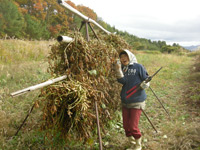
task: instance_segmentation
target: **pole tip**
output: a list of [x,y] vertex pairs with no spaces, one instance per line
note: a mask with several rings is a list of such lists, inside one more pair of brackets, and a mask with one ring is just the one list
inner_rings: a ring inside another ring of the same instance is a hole
[[57,39],[58,42],[60,42],[64,39],[63,38],[62,36],[58,36]]

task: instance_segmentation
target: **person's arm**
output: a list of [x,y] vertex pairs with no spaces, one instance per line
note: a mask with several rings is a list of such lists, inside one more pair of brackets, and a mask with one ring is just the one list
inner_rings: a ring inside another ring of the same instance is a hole
[[149,75],[148,74],[144,66],[140,64],[139,73],[141,80],[143,81],[147,78],[148,78]]
[[146,70],[143,65],[141,65],[140,72],[140,76],[142,81],[143,81],[140,86],[142,89],[145,89],[149,87],[150,86],[150,82],[146,83],[144,80],[147,78],[148,78],[149,75],[148,74]]
[[126,83],[126,80],[125,80],[121,65],[120,61],[118,60],[115,65],[115,69],[117,80],[119,83],[124,84]]
[[118,78],[117,81],[122,84],[124,85],[126,82],[125,78],[123,76],[122,78]]

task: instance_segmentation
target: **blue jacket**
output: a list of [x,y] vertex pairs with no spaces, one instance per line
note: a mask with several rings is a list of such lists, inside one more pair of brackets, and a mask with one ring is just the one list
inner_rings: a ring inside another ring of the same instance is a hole
[[139,102],[144,102],[147,96],[145,92],[145,90],[139,90],[135,93],[129,98],[128,99],[126,98],[127,94],[126,92],[136,85],[137,85],[147,78],[148,76],[148,74],[145,68],[140,64],[136,63],[131,63],[133,64],[129,64],[127,71],[124,73],[124,77],[117,79],[119,83],[123,84],[123,86],[121,92],[121,99],[122,103],[127,104]]

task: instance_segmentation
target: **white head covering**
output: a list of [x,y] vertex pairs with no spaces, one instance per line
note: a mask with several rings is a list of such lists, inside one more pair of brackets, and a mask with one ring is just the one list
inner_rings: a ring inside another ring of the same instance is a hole
[[128,50],[126,49],[125,49],[121,52],[125,51],[123,52],[126,52],[129,58],[129,62],[130,60],[129,65],[134,65],[132,64],[137,63],[137,60],[134,54]]

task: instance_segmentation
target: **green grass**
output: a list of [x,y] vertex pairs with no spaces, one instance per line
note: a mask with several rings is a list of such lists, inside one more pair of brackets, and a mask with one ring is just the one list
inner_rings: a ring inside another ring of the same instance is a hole
[[[18,90],[46,81],[50,76],[46,71],[48,66],[46,58],[50,49],[49,45],[54,41],[33,41],[11,40],[0,40],[0,121],[0,149],[6,150],[21,149],[19,150],[34,149],[98,149],[98,143],[97,136],[93,137],[84,143],[76,140],[75,135],[66,141],[61,138],[58,132],[55,137],[47,138],[46,135],[51,135],[51,131],[43,131],[39,129],[42,122],[42,106],[34,110],[17,136],[13,137],[19,126],[22,122],[33,104],[38,98],[40,90],[33,91],[29,93],[16,97],[12,98],[9,94]],[[199,77],[198,65],[193,70],[194,62],[199,62],[194,59],[200,53],[185,55],[176,55],[156,53],[142,53],[138,52],[136,55],[139,63],[143,64],[149,73],[151,75],[162,66],[164,68],[151,80],[151,86],[164,105],[171,115],[171,120],[169,120],[165,112],[149,88],[147,92],[148,97],[147,101],[146,112],[160,133],[156,134],[147,120],[143,115],[141,117],[140,126],[143,136],[143,150],[179,150],[189,150],[191,149],[198,150],[200,146],[200,140],[199,121],[199,109],[198,105],[199,99],[199,80],[195,80]],[[105,135],[102,131],[103,144],[109,149],[121,150],[129,147],[128,141],[124,134],[122,122],[120,107],[116,114],[106,127],[104,127]]]
[[[193,66],[193,56],[192,58],[185,55],[154,54],[153,54],[137,53],[136,56],[139,63],[143,64],[151,76],[157,70],[162,66],[163,68],[153,79],[151,82],[151,86],[156,94],[160,99],[164,106],[170,114],[171,120],[168,119],[168,116],[156,98],[149,89],[146,91],[148,96],[147,101],[146,112],[157,129],[159,133],[155,135],[155,132],[143,114],[140,122],[140,126],[143,136],[143,148],[146,150],[177,149],[183,149],[187,150],[194,149],[199,149],[200,135],[199,127],[198,123],[199,119],[197,114],[199,113],[199,107],[195,108],[194,105],[187,106],[187,102],[191,100],[187,96],[187,88],[193,89],[194,84],[188,81],[188,78],[191,77],[191,69]],[[111,138],[109,142],[114,145],[115,149],[122,149],[127,146],[127,140],[124,135],[124,133],[117,133],[117,138]],[[199,102],[198,93],[200,93],[195,91],[196,93],[192,96],[189,96]],[[112,136],[110,137],[115,137],[117,132],[112,132],[108,130]],[[195,90],[199,90],[200,89],[196,86]],[[191,116],[192,116],[197,119],[192,119]],[[121,137],[125,137],[123,139],[119,140]],[[121,147],[118,146],[120,142]],[[116,127],[115,130],[119,130]],[[192,109],[192,114],[190,113]],[[196,83],[199,85],[199,82]]]
[[[10,139],[16,132],[19,126],[27,114],[27,113],[32,106],[34,102],[38,97],[39,91],[34,91],[24,95],[18,97],[12,98],[10,95],[10,93],[42,82],[48,80],[50,76],[46,70],[48,66],[46,59],[49,49],[49,44],[53,44],[53,41],[33,41],[11,40],[0,40],[0,118],[1,122],[0,127],[0,148],[7,149],[17,149],[21,139],[17,138]],[[41,109],[35,109],[27,122],[24,132],[28,133],[32,129],[36,128],[37,130],[38,119],[41,118]],[[23,142],[19,147],[22,149]],[[24,145],[24,149],[26,149],[27,145]]]

